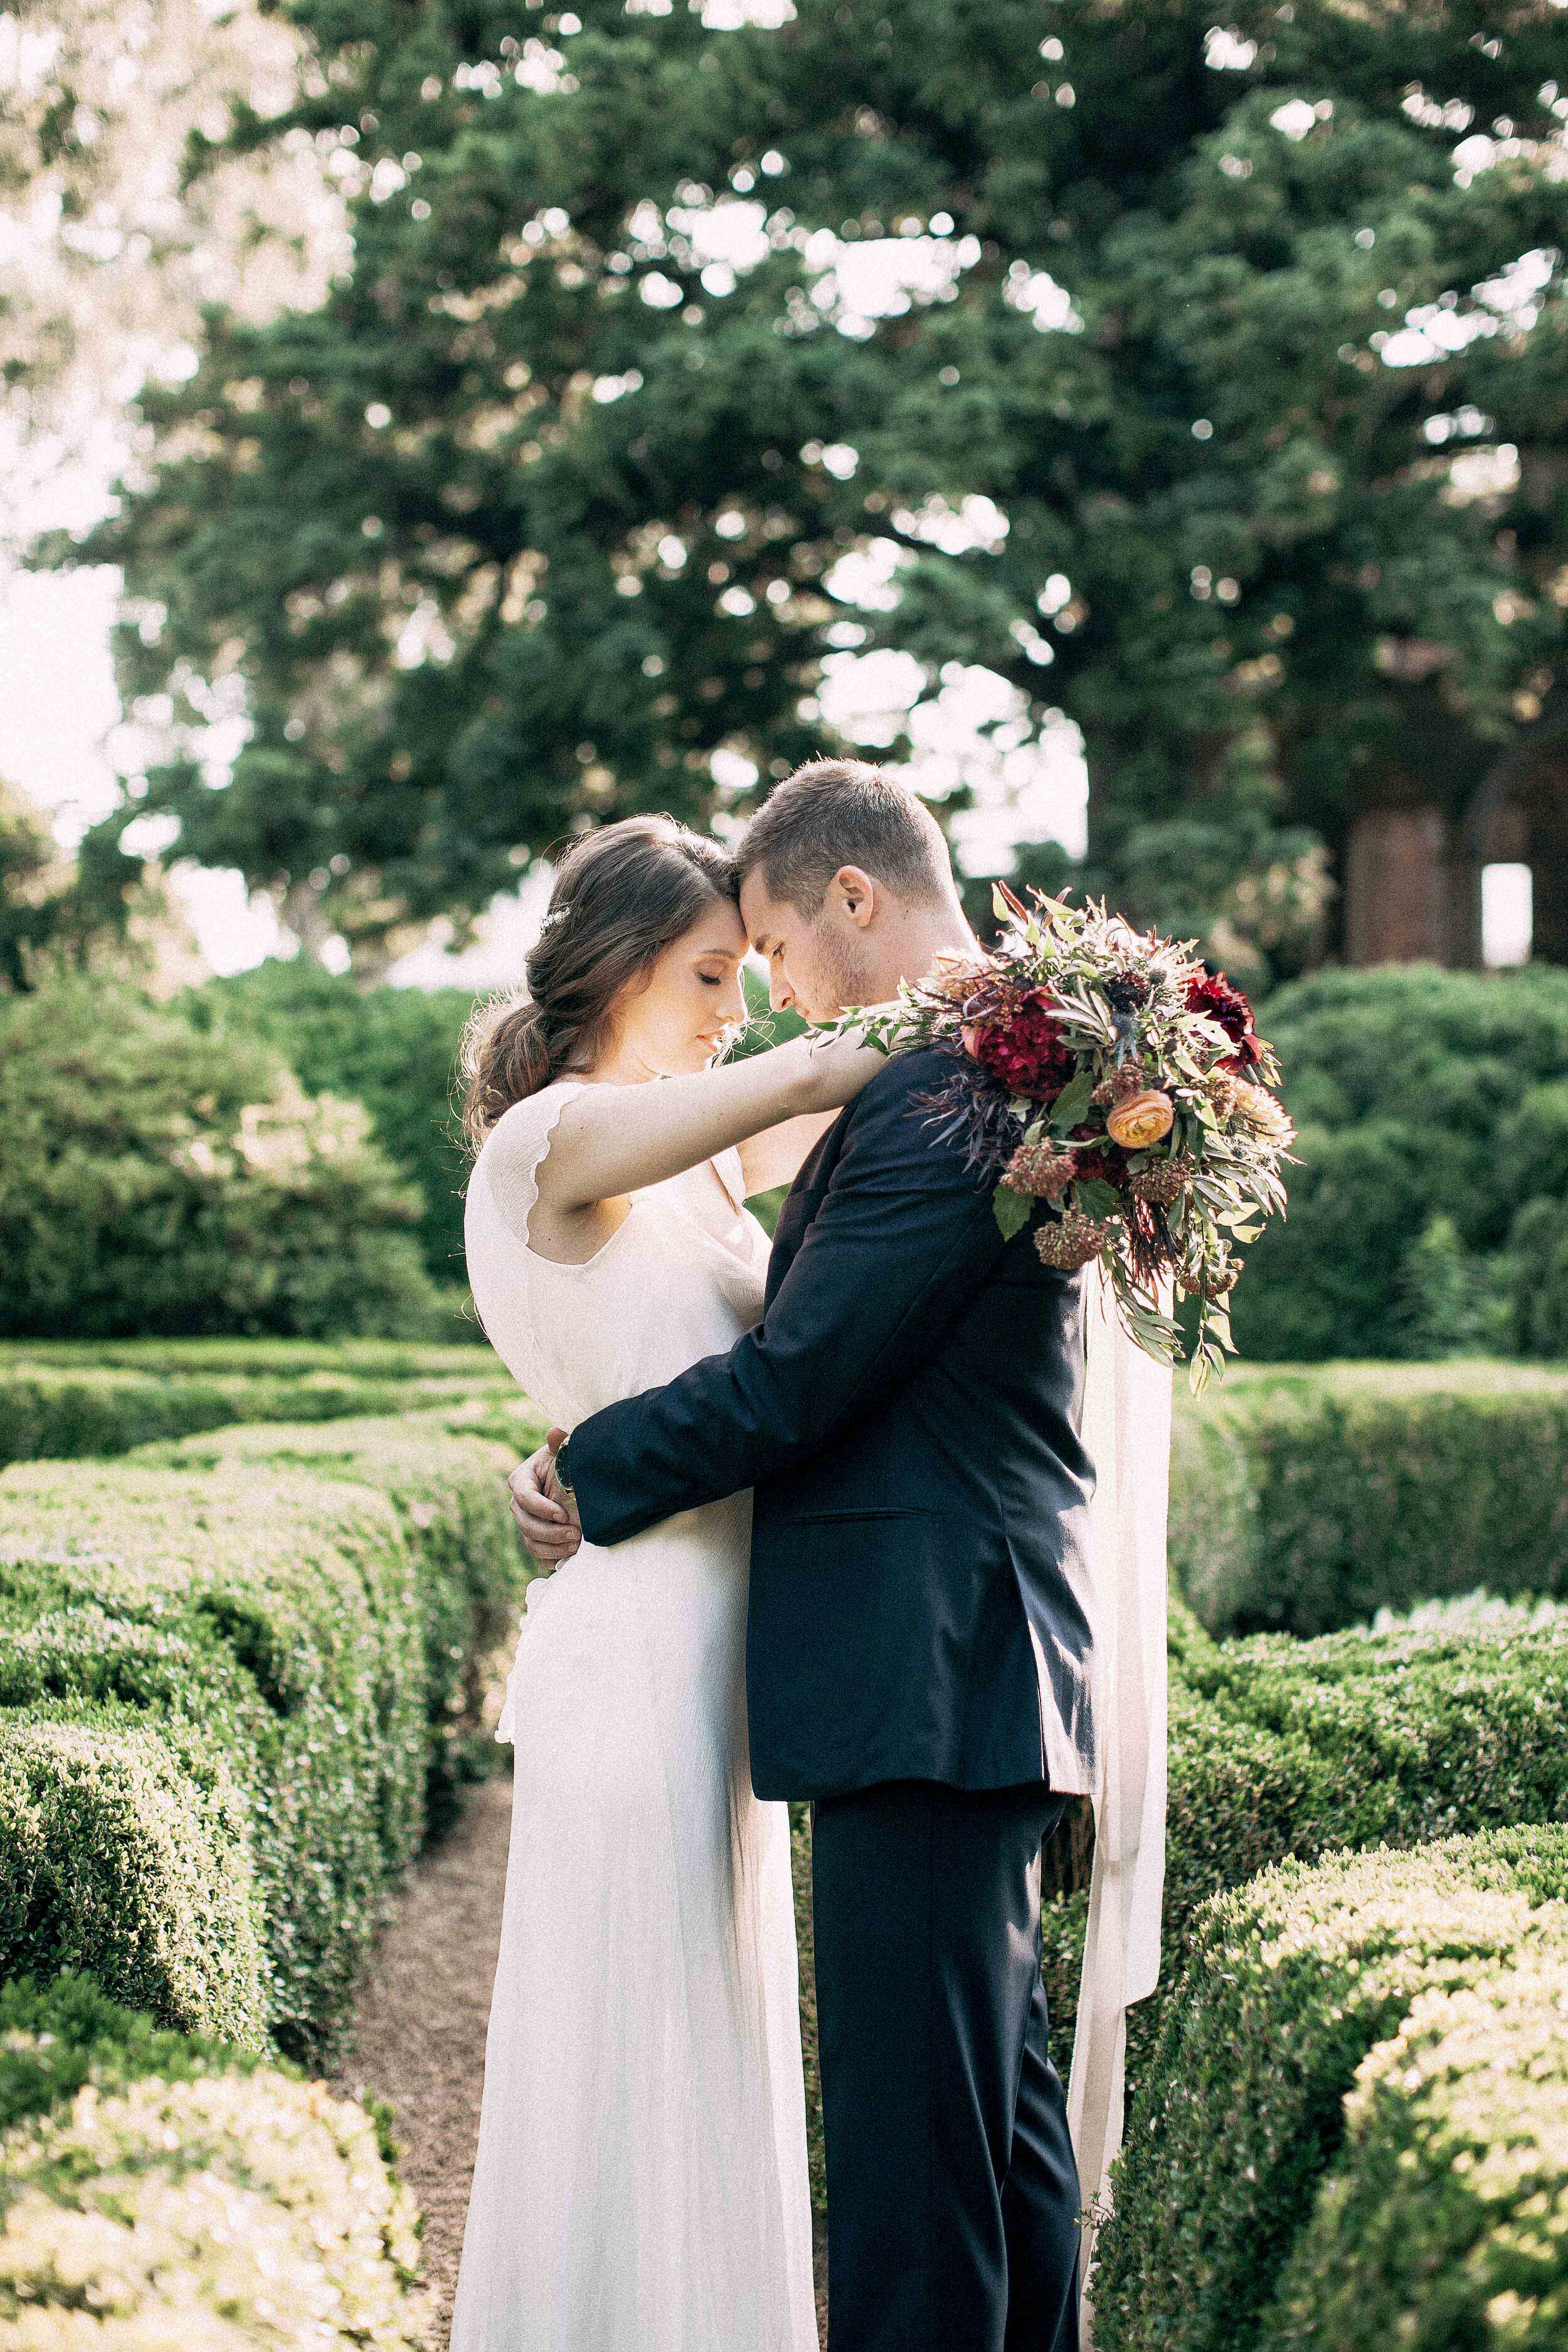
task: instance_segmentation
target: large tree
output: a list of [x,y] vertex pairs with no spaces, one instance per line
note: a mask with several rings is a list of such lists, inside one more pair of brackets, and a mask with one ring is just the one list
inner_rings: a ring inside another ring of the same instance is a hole
[[1286,0],[1219,26],[1195,0],[579,0],[575,13],[434,0],[294,0],[321,70],[286,120],[237,122],[239,146],[308,131],[352,198],[354,259],[321,306],[258,329],[216,311],[191,382],[146,396],[147,457],[88,556],[126,565],[125,683],[195,722],[240,684],[252,731],[222,790],[176,755],[132,805],[178,818],[183,850],[278,890],[305,932],[343,929],[366,959],[432,913],[470,911],[563,830],[650,803],[703,816],[829,740],[816,696],[825,657],[878,645],[911,656],[929,698],[954,663],[983,665],[1083,727],[1091,771],[1090,867],[1135,908],[1230,944],[1250,936],[1288,965],[1322,888],[1313,835],[1337,848],[1367,773],[1395,757],[1452,764],[1550,724],[1568,576],[1568,365],[1563,10],[1551,0]]
[[222,301],[252,320],[273,314],[287,300],[317,302],[348,246],[340,204],[309,138],[271,142],[265,155],[245,156],[222,145],[234,105],[273,111],[291,102],[304,65],[300,32],[247,0],[219,10],[195,0],[11,0],[0,24],[0,539],[19,527],[32,493],[72,454],[103,464],[102,428],[148,367],[180,366],[204,302]]

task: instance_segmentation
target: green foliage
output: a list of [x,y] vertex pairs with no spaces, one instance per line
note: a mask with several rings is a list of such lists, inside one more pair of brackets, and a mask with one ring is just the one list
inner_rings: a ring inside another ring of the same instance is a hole
[[16,1706],[27,1665],[37,1669],[35,1687],[66,1681],[58,1647],[52,1653],[45,1633],[24,1657],[15,1638],[5,1638],[0,1662],[10,1706],[0,1718],[0,1958],[7,1971],[69,1963],[100,1973],[120,1997],[166,2026],[214,2034],[257,2048],[264,2042],[268,2021],[259,1896],[245,1798],[227,1762],[188,1721],[144,1727],[132,1710],[82,1706]]
[[[427,1693],[428,1587],[437,1575],[409,1550],[394,1503],[365,1486],[262,1468],[197,1475],[125,1466],[14,1465],[0,1480],[0,1609],[5,1659],[0,1737],[27,1835],[0,1838],[0,1968],[8,1973],[89,1964],[108,1989],[170,2024],[234,2033],[238,2002],[247,2032],[267,2024],[287,2049],[319,2049],[344,2005],[383,1892],[423,1834],[432,1711],[442,1717],[451,1675]],[[248,1960],[237,1931],[216,1936],[222,1968],[207,1979],[183,1957],[192,1941],[205,1953],[213,1903],[177,1875],[195,1838],[165,1823],[214,1811],[195,1772],[197,1751],[218,1757],[227,1847],[214,1865],[241,1897],[253,1872],[267,1948]],[[121,1858],[116,1822],[144,1812],[149,1865]],[[37,1853],[69,1895],[41,1906]],[[460,1623],[465,1603],[446,1594],[433,1613]],[[132,1906],[121,1881],[127,1870],[147,1889]],[[463,1482],[459,1441],[451,1440],[454,1486]],[[97,1939],[84,1948],[74,1923],[84,1916]],[[230,1988],[229,1969],[248,1976],[244,1992]]]
[[[459,1339],[458,1342],[409,1342],[375,1338],[318,1340],[255,1336],[247,1338],[75,1339],[0,1342],[0,1372],[41,1364],[58,1371],[107,1368],[164,1376],[219,1374],[300,1384],[301,1396],[316,1386],[347,1391],[352,1383],[395,1385],[399,1394],[437,1393],[438,1386],[467,1392],[512,1384],[481,1341]],[[308,1404],[279,1417],[312,1418]]]
[[1475,1353],[1492,1335],[1492,1302],[1476,1263],[1462,1248],[1452,1218],[1440,1212],[1431,1217],[1406,1251],[1400,1271],[1398,1307],[1404,1355],[1417,1361]]
[[1310,1636],[1371,1618],[1377,1610],[1486,1587],[1516,1594],[1568,1592],[1568,1533],[1561,1505],[1568,1476],[1568,1385],[1462,1393],[1423,1391],[1329,1393],[1311,1388],[1244,1389],[1178,1412],[1173,1428],[1171,1540],[1172,1570],[1185,1598],[1215,1635],[1273,1628]]
[[[1406,1354],[1509,1339],[1507,1309],[1489,1303],[1510,1270],[1503,1257],[1521,1209],[1541,1195],[1568,1200],[1568,971],[1536,965],[1490,977],[1409,966],[1321,972],[1273,995],[1262,1020],[1285,1070],[1285,1096],[1300,1129],[1288,1222],[1258,1241],[1233,1299],[1233,1323],[1242,1352],[1270,1360]],[[1545,1353],[1563,1344],[1553,1310],[1530,1311],[1541,1227],[1524,1228],[1511,1280],[1517,1336]]]
[[[572,824],[654,805],[700,817],[714,804],[713,753],[739,751],[767,777],[827,743],[814,690],[844,606],[834,567],[874,540],[899,571],[890,604],[847,624],[913,655],[933,696],[947,663],[983,663],[1085,729],[1093,772],[1091,863],[1141,915],[1183,921],[1292,969],[1322,907],[1322,866],[1305,825],[1338,845],[1366,780],[1394,760],[1440,803],[1468,798],[1502,744],[1530,740],[1534,677],[1562,641],[1562,613],[1542,587],[1563,563],[1568,520],[1554,473],[1529,455],[1560,436],[1559,278],[1511,308],[1504,275],[1521,255],[1568,246],[1552,96],[1562,26],[1549,0],[1527,0],[1485,41],[1470,5],[1347,11],[1331,0],[1240,10],[1226,70],[1209,7],[1058,0],[1044,18],[1035,0],[888,0],[871,23],[833,0],[801,0],[777,32],[587,0],[523,56],[510,16],[397,11],[382,0],[294,0],[318,58],[296,106],[265,125],[242,111],[232,145],[303,133],[331,149],[353,225],[353,261],[320,310],[260,328],[212,313],[191,381],[148,390],[145,472],[75,559],[122,563],[140,616],[121,645],[127,694],[171,693],[184,722],[237,670],[252,726],[226,791],[209,791],[194,755],[165,765],[134,809],[174,813],[184,852],[281,890],[303,935],[330,923],[373,961],[399,926],[447,910],[464,918]],[[952,280],[862,319],[820,236],[872,240],[929,229]],[[703,247],[710,202],[755,205],[755,257],[731,273]],[[1477,443],[1525,452],[1519,486],[1472,497],[1449,465]],[[1468,334],[1422,341],[1384,364],[1389,335],[1451,309]],[[1465,131],[1507,117],[1511,134],[1486,169],[1464,162]],[[965,497],[993,500],[1008,528],[954,532]]]
[[[1345,2156],[1319,2197],[1310,2227],[1298,2238],[1261,2339],[1275,2352],[1333,2344],[1337,2352],[1378,2352],[1394,2339],[1422,2352],[1498,2339],[1539,2352],[1560,2341],[1568,2301],[1568,2046],[1562,2032],[1568,1979],[1559,1903],[1556,1933],[1521,1938],[1514,1968],[1450,1990],[1428,1989],[1396,2033],[1369,2055],[1345,2108]],[[1560,1895],[1561,1868],[1541,1874]]]
[[128,2344],[305,2344],[337,2352],[374,2344],[386,2352],[418,2352],[431,2315],[414,2284],[419,2252],[413,2203],[393,2179],[375,2118],[359,2105],[230,2048],[157,2032],[78,1977],[39,1988],[28,1980],[0,1990],[0,2116],[6,2127],[0,2177],[0,2329],[41,2347],[91,2337]]
[[463,1195],[468,1161],[455,1139],[451,1097],[457,1047],[473,1001],[464,990],[363,989],[347,976],[333,977],[302,956],[291,963],[270,960],[251,971],[210,982],[183,998],[178,1008],[202,1031],[259,1042],[274,1049],[310,1094],[357,1099],[370,1115],[375,1139],[405,1180],[417,1187],[424,1204],[416,1227],[426,1267],[437,1282],[463,1282]]
[[226,1472],[245,1468],[264,1474],[297,1472],[374,1487],[392,1500],[416,1562],[423,1614],[428,1739],[426,1812],[433,1826],[446,1823],[463,1783],[487,1776],[498,1764],[498,1748],[482,1717],[493,1653],[514,1630],[525,1573],[503,1484],[506,1472],[543,1437],[537,1417],[503,1422],[506,1444],[479,1442],[491,1432],[490,1408],[476,1406],[389,1420],[342,1420],[319,1424],[256,1423],[140,1450],[136,1462],[184,1471]]
[[1512,1339],[1521,1354],[1568,1358],[1568,1186],[1562,1197],[1528,1201],[1516,1216],[1510,1238],[1513,1276],[1511,1290]]
[[[1205,1910],[1131,2126],[1095,2273],[1096,2339],[1110,2352],[1251,2352],[1251,2347],[1441,2347],[1507,2341],[1541,2347],[1554,2341],[1564,2286],[1564,2053],[1561,2004],[1568,1976],[1568,1833],[1559,1829],[1507,1830],[1397,1854],[1383,1851],[1269,1871]],[[1519,2333],[1497,2334],[1499,2294],[1521,2297]]]
[[105,1363],[89,1346],[74,1357],[42,1359],[36,1349],[0,1349],[0,1465],[11,1460],[116,1455],[150,1443],[238,1423],[337,1420],[448,1404],[454,1409],[493,1391],[498,1409],[506,1403],[512,1385],[486,1379],[486,1360],[474,1357],[474,1376],[468,1380],[439,1375],[395,1378],[356,1374],[351,1366],[275,1372],[182,1368],[174,1342],[170,1369]]
[[[1142,2081],[1169,1987],[1180,1979],[1195,1918],[1205,1900],[1286,1858],[1311,1859],[1340,1847],[1408,1846],[1447,1833],[1568,1818],[1568,1616],[1559,1612],[1538,1623],[1524,1611],[1300,1641],[1273,1634],[1215,1645],[1178,1606],[1171,1681],[1168,1813],[1162,1991],[1129,2014],[1129,2081]],[[1046,1906],[1047,1979],[1053,2016],[1065,2031],[1075,2011],[1084,1907],[1082,1895],[1062,1895]]]
[[357,1105],[306,1097],[269,1052],[233,1036],[208,1037],[133,995],[79,980],[0,1001],[0,1255],[7,1275],[0,1300],[0,1332],[7,1336],[268,1331],[309,1335],[394,1329],[430,1314],[435,1299],[410,1230],[419,1203],[366,1138]]
[[89,2081],[100,2091],[114,2090],[152,2073],[171,2083],[216,2065],[248,2073],[259,2063],[258,2055],[235,2044],[183,2035],[154,2026],[147,2016],[110,2000],[90,1976],[67,1970],[49,1981],[23,1976],[0,1985],[0,2130],[66,2105]]

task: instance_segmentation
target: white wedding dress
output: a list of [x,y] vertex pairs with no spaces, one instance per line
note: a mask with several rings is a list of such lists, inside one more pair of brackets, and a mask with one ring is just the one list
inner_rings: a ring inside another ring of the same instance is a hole
[[[451,2352],[817,2352],[787,1812],[751,1792],[743,1676],[751,1497],[742,1495],[678,1517],[611,1550],[586,1544],[564,1567],[531,1585],[499,1734],[515,1748],[513,1823],[476,2168],[456,2303]],[[636,1194],[627,1219],[586,1265],[554,1264],[527,1245],[534,1174],[575,1084],[564,1081],[509,1109],[479,1155],[468,1191],[468,1273],[486,1334],[531,1399],[564,1427],[726,1348],[761,1316],[768,1243],[743,1204],[738,1153]]]

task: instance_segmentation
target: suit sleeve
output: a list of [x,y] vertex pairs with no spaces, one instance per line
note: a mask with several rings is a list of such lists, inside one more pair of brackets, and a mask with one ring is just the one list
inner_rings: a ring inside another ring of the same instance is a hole
[[609,1406],[572,1431],[571,1464],[584,1536],[599,1545],[618,1543],[668,1517],[778,1475],[806,1461],[921,1367],[994,1264],[1004,1245],[991,1206],[992,1180],[967,1167],[963,1144],[938,1135],[921,1101],[943,1069],[942,1057],[927,1053],[897,1058],[859,1097],[827,1192],[763,1321],[723,1355],[702,1360],[666,1386]]

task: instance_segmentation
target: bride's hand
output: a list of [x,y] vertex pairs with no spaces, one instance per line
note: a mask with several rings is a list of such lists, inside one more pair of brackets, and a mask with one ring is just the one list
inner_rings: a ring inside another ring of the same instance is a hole
[[854,1099],[878,1071],[886,1066],[887,1055],[880,1048],[867,1044],[862,1027],[854,1024],[841,1032],[811,1035],[802,1041],[809,1055],[814,1110],[837,1110]]

